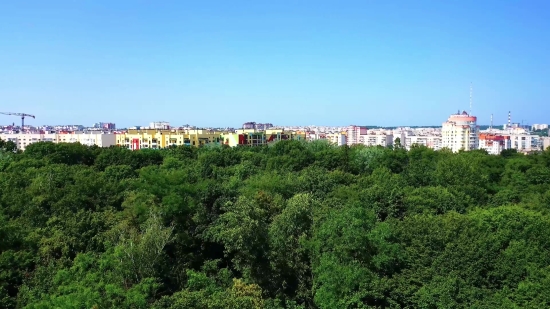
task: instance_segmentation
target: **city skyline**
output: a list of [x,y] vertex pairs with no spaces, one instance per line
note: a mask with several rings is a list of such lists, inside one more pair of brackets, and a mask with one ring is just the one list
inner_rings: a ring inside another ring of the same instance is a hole
[[[70,121],[63,123],[41,123],[36,119],[25,119],[25,126],[41,127],[42,126],[56,126],[79,125],[86,127],[93,127],[99,123],[109,123],[116,124],[116,127],[121,129],[139,126],[144,128],[154,121],[148,121],[139,124],[123,125],[119,125],[119,121],[114,120],[107,121],[89,120],[84,123],[70,122]],[[350,125],[357,125],[371,127],[387,128],[400,127],[441,127],[444,121],[440,121],[433,124],[427,124],[413,125],[409,124],[387,125],[382,125],[374,123],[336,124],[331,125],[320,123],[298,124],[283,124],[273,123],[274,126],[289,126],[306,127],[310,126],[327,127],[346,127]],[[206,128],[211,127],[221,128],[225,127],[232,128],[239,128],[250,121],[250,118],[249,121],[244,121],[239,124],[236,120],[232,125],[221,125],[207,126],[196,123],[175,122],[165,121],[173,127],[181,127],[186,125]],[[481,122],[477,125],[484,127],[493,125],[495,127],[501,127],[507,124],[508,120],[508,112],[505,119],[497,119],[493,117],[493,122],[489,122],[485,123]],[[523,119],[519,121],[516,119],[512,118],[511,123],[527,126],[550,123],[549,121],[533,122],[527,121]],[[8,126],[15,125],[16,127],[20,126],[21,120],[17,117],[11,117],[16,120],[7,121],[0,117],[0,126]],[[260,124],[265,123],[272,123],[269,121],[253,121]],[[11,116],[0,115],[7,119]],[[473,113],[471,113],[479,119],[480,117]],[[461,112],[467,110],[458,110]],[[447,115],[452,114],[450,111]]]
[[[408,150],[415,145],[428,147],[435,150],[448,149],[454,152],[482,149],[496,156],[509,148],[525,153],[536,152],[547,148],[550,144],[549,124],[535,124],[531,127],[512,122],[510,111],[506,123],[501,130],[498,125],[485,126],[478,124],[476,116],[462,109],[449,115],[448,119],[439,126],[413,127],[383,127],[359,125],[353,125],[335,127],[327,126],[279,126],[271,123],[245,122],[239,127],[201,127],[190,125],[177,126],[165,121],[154,121],[145,126],[139,126],[124,128],[116,128],[116,123],[96,122],[91,128],[80,125],[31,127],[0,127],[0,139],[15,143],[18,150],[25,150],[27,146],[39,142],[68,143],[80,143],[87,146],[109,147],[115,146],[133,150],[148,149],[161,149],[177,146],[190,146],[201,147],[209,145],[244,146],[265,146],[284,140],[314,141],[323,140],[338,146],[346,145],[351,146],[357,145],[391,147],[395,144]],[[34,118],[34,115],[1,112],[6,115]]]
[[[425,146],[434,150],[448,149],[454,152],[482,149],[495,156],[508,149],[515,149],[523,153],[537,152],[550,146],[550,137],[543,133],[533,134],[530,129],[510,123],[501,129],[496,127],[482,129],[477,123],[477,117],[469,114],[465,111],[460,112],[451,114],[442,127],[406,128],[368,128],[364,126],[352,125],[345,127],[274,127],[270,124],[258,124],[251,122],[244,123],[241,129],[225,129],[186,127],[172,127],[168,122],[153,122],[146,126],[117,130],[114,123],[96,123],[93,128],[85,128],[81,126],[29,128],[19,130],[11,128],[0,128],[0,140],[14,143],[18,150],[25,150],[27,146],[39,142],[68,143],[78,143],[88,146],[108,147],[115,146],[132,150],[149,149],[162,149],[175,146],[191,146],[200,147],[208,145],[245,146],[266,146],[284,140],[314,141],[323,140],[338,146],[346,145],[351,146],[357,145],[391,147],[396,144],[409,150],[414,146]],[[549,124],[538,124],[537,129],[548,130]]]
[[494,123],[504,123],[510,109],[516,121],[527,120],[531,123],[545,123],[544,115],[549,115],[548,92],[550,60],[545,53],[550,47],[550,2],[538,1],[520,3],[497,1],[462,1],[458,3],[434,1],[337,2],[323,1],[297,3],[284,1],[266,3],[239,1],[228,3],[221,1],[186,3],[171,1],[150,3],[129,1],[101,1],[87,2],[34,0],[23,3],[7,1],[0,6],[0,59],[3,63],[0,78],[1,110],[34,114],[38,118],[28,123],[84,123],[98,119],[110,119],[123,127],[156,120],[192,122],[205,126],[230,126],[253,119],[268,121],[282,125],[317,123],[340,125],[355,123],[375,123],[381,126],[412,125],[436,125],[451,112],[458,109],[469,109],[469,87],[473,85],[473,114],[477,115],[480,123],[489,123],[490,115],[494,115]]
[[[273,127],[331,127],[335,128],[340,127],[346,127],[352,125],[364,126],[370,128],[375,129],[379,128],[383,129],[398,128],[441,128],[443,124],[411,125],[394,125],[384,126],[373,124],[365,124],[359,123],[357,124],[326,125],[322,124],[312,124],[306,125],[294,124],[285,125],[273,124]],[[85,129],[94,128],[93,124],[64,123],[50,124],[27,124],[26,122],[25,127],[33,127],[37,128],[44,127],[81,126]],[[205,126],[193,124],[184,125],[182,124],[171,124],[170,128],[177,128],[189,126],[199,128],[229,128],[238,129],[242,128],[242,125],[216,126]],[[122,126],[117,125],[116,129],[109,129],[114,131],[119,130],[123,130],[136,127],[148,127],[148,124],[136,124],[138,125]],[[14,122],[8,123],[0,123],[0,127],[11,127],[11,126],[19,128],[20,124]],[[513,124],[517,124],[524,127],[531,127],[534,125],[543,125],[548,123],[522,124],[514,121]],[[501,128],[506,126],[506,123],[496,123],[492,125],[495,128]],[[487,128],[491,126],[491,124],[484,124],[482,123],[477,125],[483,128]],[[94,129],[100,129],[99,127]]]

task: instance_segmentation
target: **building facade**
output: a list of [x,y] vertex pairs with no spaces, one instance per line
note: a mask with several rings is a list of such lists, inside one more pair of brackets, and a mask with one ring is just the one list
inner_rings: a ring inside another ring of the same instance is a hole
[[550,137],[543,137],[541,138],[542,150],[547,150],[550,146]]
[[159,149],[174,146],[181,146],[185,145],[190,146],[200,146],[212,143],[221,143],[221,131],[205,130],[179,130],[136,129],[131,129],[126,132],[117,135],[116,141],[116,145],[133,150],[146,149]]
[[529,152],[542,150],[543,145],[542,144],[542,139],[538,135],[522,134],[508,134],[504,136],[506,136],[510,139],[511,143],[511,148],[515,149],[519,152]]
[[273,124],[271,123],[261,123],[251,122],[247,122],[242,125],[242,129],[248,130],[253,129],[261,131],[266,130],[267,130],[273,127]]
[[14,142],[19,150],[25,150],[27,146],[33,143],[40,142],[67,143],[79,143],[88,146],[108,147],[116,145],[116,134],[99,132],[61,132],[48,132],[26,133],[4,133],[0,134],[0,139]]
[[493,155],[498,155],[504,150],[511,149],[511,140],[509,136],[487,133],[479,133],[479,149],[482,149]]
[[306,140],[306,133],[299,131],[285,131],[281,129],[276,129],[260,131],[253,129],[242,129],[232,133],[224,133],[220,136],[224,144],[231,147],[240,146],[257,146],[268,145],[268,144],[283,140]]
[[116,124],[114,123],[110,123],[98,122],[93,125],[93,128],[97,129],[110,130],[115,130],[116,128]]
[[347,144],[347,137],[345,133],[340,132],[338,133],[327,133],[325,134],[325,138],[332,143],[338,146],[348,145]]
[[549,125],[547,124],[533,124],[531,128],[533,131],[540,130],[545,130],[549,129]]
[[385,147],[393,145],[394,140],[393,136],[394,135],[390,133],[388,134],[381,132],[373,133],[375,132],[370,132],[367,134],[359,137],[359,143],[368,146],[381,146]]
[[380,129],[369,130],[364,126],[358,126],[352,125],[347,128],[346,133],[346,144],[349,146],[355,145],[376,146],[381,146],[385,147],[393,145],[394,141],[394,136],[392,130],[388,130]]
[[149,125],[149,129],[165,130],[169,130],[171,127],[169,122],[161,121],[157,121],[159,122],[151,122]]
[[310,141],[321,140],[326,140],[333,144],[337,145],[338,146],[346,145],[347,144],[347,140],[346,133],[344,132],[331,133],[317,132],[307,132],[306,135],[306,140]]
[[404,140],[404,146],[408,151],[414,146],[424,146],[436,150],[440,150],[442,147],[442,137],[435,135],[407,135]]
[[477,117],[470,115],[465,111],[464,112],[451,115],[446,122],[443,123],[441,132],[442,136],[442,147],[447,148],[454,152],[458,152],[460,150],[464,150],[466,151],[478,149],[479,145],[478,131],[479,131],[477,124]]
[[367,127],[363,126],[358,126],[352,125],[348,127],[346,132],[347,140],[346,142],[348,146],[354,145],[356,144],[360,144],[360,140],[362,135],[366,135],[367,133]]

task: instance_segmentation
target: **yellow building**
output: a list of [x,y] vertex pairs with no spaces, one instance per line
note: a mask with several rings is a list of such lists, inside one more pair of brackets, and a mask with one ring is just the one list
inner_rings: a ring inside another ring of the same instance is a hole
[[282,140],[305,140],[306,136],[305,132],[285,132],[282,130],[268,130],[264,131],[250,130],[238,130],[234,133],[208,130],[181,130],[135,129],[131,129],[126,132],[116,135],[116,145],[134,150],[143,149],[159,149],[171,146],[179,146],[183,145],[194,146],[200,146],[213,143],[219,143],[234,147],[239,145],[254,146],[266,145],[271,142]]
[[165,148],[171,146],[180,146],[184,145],[191,146],[199,146],[214,143],[221,143],[221,131],[205,130],[179,130],[175,129],[169,130],[145,129],[131,129],[126,132],[121,134],[117,134],[116,143],[119,146],[134,150],[141,149],[156,149]]
[[241,145],[242,146],[257,146],[266,145],[272,142],[283,140],[306,140],[306,132],[291,131],[287,132],[281,129],[279,129],[260,131],[252,129],[240,129],[233,133],[226,133],[222,134],[222,140],[223,144],[233,147]]

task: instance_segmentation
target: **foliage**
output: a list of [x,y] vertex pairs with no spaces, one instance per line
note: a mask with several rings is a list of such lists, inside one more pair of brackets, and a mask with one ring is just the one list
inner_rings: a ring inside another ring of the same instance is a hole
[[0,308],[255,308],[275,309],[390,308],[549,308],[550,300],[550,149],[528,156],[509,150],[496,157],[480,151],[454,153],[417,146],[408,151],[399,145],[392,147],[336,146],[327,142],[280,141],[265,147],[171,147],[167,149],[132,151],[116,147],[102,149],[75,144],[35,143],[24,152],[16,152],[13,143],[0,141]]

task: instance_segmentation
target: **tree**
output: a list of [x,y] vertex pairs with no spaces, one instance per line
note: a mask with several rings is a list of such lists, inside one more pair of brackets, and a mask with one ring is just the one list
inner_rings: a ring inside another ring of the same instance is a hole
[[311,289],[312,284],[311,279],[310,256],[308,248],[308,243],[312,235],[313,214],[314,208],[318,206],[317,202],[308,194],[299,194],[290,199],[286,207],[282,212],[274,218],[269,230],[269,237],[271,253],[271,267],[274,275],[273,280],[276,285],[275,289],[284,294],[279,296],[297,299],[299,303],[304,303],[313,304]]
[[0,151],[9,152],[15,152],[17,149],[17,145],[12,141],[5,141],[1,139],[0,140]]
[[550,150],[527,155],[508,151],[494,157],[483,151],[436,151],[423,146],[397,147],[334,146],[326,141],[284,141],[257,147],[171,147],[167,149],[131,151],[120,147],[102,148],[71,144],[35,143],[24,152],[0,149],[0,308],[254,308],[277,309],[372,308],[522,308],[549,307],[550,249]]

